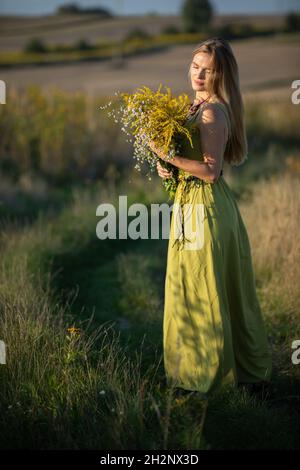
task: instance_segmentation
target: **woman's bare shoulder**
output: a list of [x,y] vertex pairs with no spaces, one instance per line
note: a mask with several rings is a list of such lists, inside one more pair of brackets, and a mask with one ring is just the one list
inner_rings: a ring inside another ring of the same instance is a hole
[[226,105],[220,101],[211,101],[213,102],[208,102],[201,106],[197,114],[196,119],[197,123],[213,123],[222,125],[225,121],[226,124],[226,119],[225,112],[227,115]]

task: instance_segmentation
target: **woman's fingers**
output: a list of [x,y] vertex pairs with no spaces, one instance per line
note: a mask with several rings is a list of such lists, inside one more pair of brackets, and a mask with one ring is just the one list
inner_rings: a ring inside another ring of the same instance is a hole
[[170,178],[172,175],[172,173],[167,170],[163,167],[162,166],[159,161],[158,163],[157,161],[157,167],[158,175],[162,178]]
[[171,173],[165,170],[158,170],[158,175],[162,178],[169,178],[173,175]]

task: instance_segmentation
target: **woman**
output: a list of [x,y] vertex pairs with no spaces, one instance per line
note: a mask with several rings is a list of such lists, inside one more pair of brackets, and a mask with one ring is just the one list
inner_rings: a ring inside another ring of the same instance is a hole
[[[169,240],[165,286],[164,325],[164,363],[167,381],[181,391],[198,391],[206,395],[223,385],[243,386],[250,392],[263,390],[270,382],[272,364],[262,315],[257,296],[248,235],[232,191],[222,176],[223,160],[232,165],[238,165],[244,162],[248,150],[244,122],[244,109],[240,91],[238,67],[229,42],[220,38],[214,38],[205,41],[194,51],[189,71],[192,87],[196,93],[186,124],[192,132],[193,149],[188,142],[182,145],[180,153],[170,163],[179,169],[180,181],[175,195]],[[196,244],[189,245],[191,239],[186,237],[187,221],[195,224],[197,209],[202,223],[201,229],[197,226]],[[181,239],[176,234],[174,206],[191,207],[190,217],[183,210],[181,222],[182,226]],[[172,175],[158,163],[157,168],[160,177],[167,178]],[[166,156],[151,143],[151,147],[162,160],[167,160]]]

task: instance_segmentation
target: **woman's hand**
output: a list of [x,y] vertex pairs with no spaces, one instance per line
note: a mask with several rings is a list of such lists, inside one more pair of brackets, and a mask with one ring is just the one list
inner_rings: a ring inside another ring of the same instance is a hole
[[156,164],[158,175],[162,178],[171,178],[172,176],[172,172],[170,172],[161,166],[160,162],[157,162],[157,166]]
[[151,142],[148,144],[152,151],[158,155],[158,157],[162,159],[162,160],[169,161],[167,158],[167,157],[160,148],[156,147],[156,146],[153,141],[149,141]]

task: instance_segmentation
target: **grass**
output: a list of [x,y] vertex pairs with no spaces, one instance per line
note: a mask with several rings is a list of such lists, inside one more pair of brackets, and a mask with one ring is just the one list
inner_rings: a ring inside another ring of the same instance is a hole
[[[104,103],[104,99],[99,97],[95,99],[87,96],[82,92],[70,93],[55,88],[45,92],[40,87],[32,85],[21,92],[13,88],[9,89],[8,100],[10,106],[0,107],[0,131],[1,135],[0,156],[1,185],[0,190],[0,216],[9,216],[13,211],[20,216],[29,212],[36,213],[38,208],[44,210],[51,204],[58,207],[74,185],[83,186],[99,179],[108,178],[117,185],[120,176],[131,162],[132,150],[118,126],[107,115],[105,111],[99,109]],[[300,141],[298,132],[300,121],[298,109],[291,101],[265,100],[263,107],[259,101],[248,98],[245,102],[247,133],[249,144],[249,158],[246,164],[235,169],[237,177],[231,174],[230,167],[225,165],[226,176],[231,180],[238,194],[247,187],[248,183],[265,175],[280,174],[289,159],[299,158]]]
[[[1,437],[1,448],[142,449],[292,449],[299,448],[299,366],[291,364],[291,341],[300,337],[298,275],[299,243],[294,235],[299,232],[299,204],[296,198],[299,178],[288,170],[283,176],[252,185],[251,195],[240,203],[251,239],[259,294],[275,363],[271,398],[262,404],[243,392],[229,389],[217,393],[208,400],[195,396],[175,398],[172,389],[166,386],[162,358],[163,283],[165,271],[167,240],[98,240],[95,235],[97,205],[102,201],[115,203],[119,194],[128,194],[130,200],[148,204],[165,200],[160,182],[145,183],[141,178],[135,177],[130,187],[126,179],[116,189],[103,183],[93,190],[73,190],[71,202],[50,217],[42,213],[30,224],[20,226],[16,223],[6,224],[1,234],[0,309],[0,335],[7,345],[7,364],[0,366],[1,384],[0,416],[1,426],[5,431]],[[282,226],[275,238],[268,237],[282,216]],[[78,333],[67,329],[73,326],[80,329]],[[270,207],[274,209],[277,219],[272,218]]]
[[128,205],[134,202],[147,204],[167,201],[158,177],[149,181],[121,169],[128,164],[128,154],[117,132],[82,95],[70,96],[59,91],[46,96],[35,86],[22,95],[12,94],[9,108],[2,109],[0,158],[1,162],[0,311],[0,338],[7,344],[7,365],[0,365],[0,420],[3,430],[0,441],[1,448],[192,449],[291,449],[300,448],[299,403],[300,368],[291,361],[293,340],[300,338],[299,305],[299,201],[299,116],[295,105],[275,101],[267,103],[246,102],[247,130],[250,146],[249,162],[231,171],[225,165],[225,176],[238,200],[250,237],[258,291],[273,355],[274,370],[270,400],[262,403],[237,390],[223,390],[206,400],[196,396],[176,398],[166,384],[163,364],[162,329],[167,240],[99,240],[96,236],[96,207],[103,201],[118,204],[118,194],[128,194]]

